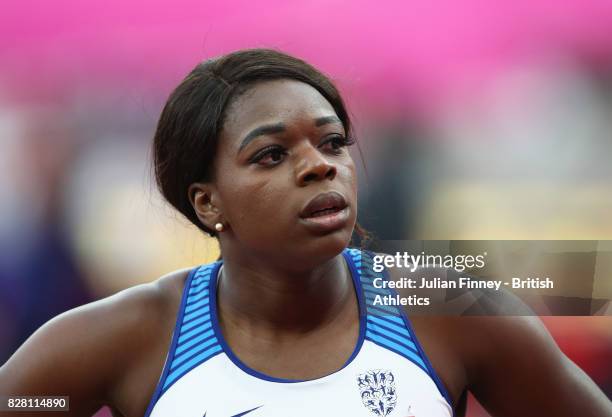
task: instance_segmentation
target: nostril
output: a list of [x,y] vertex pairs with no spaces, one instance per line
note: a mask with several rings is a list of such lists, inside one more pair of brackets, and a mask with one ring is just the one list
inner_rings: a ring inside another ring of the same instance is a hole
[[309,173],[303,177],[303,181],[306,182],[312,181],[317,179],[317,174],[313,173]]

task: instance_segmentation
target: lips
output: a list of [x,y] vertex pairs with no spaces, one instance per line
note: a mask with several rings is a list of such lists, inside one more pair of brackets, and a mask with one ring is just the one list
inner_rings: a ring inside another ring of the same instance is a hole
[[340,211],[347,207],[346,199],[339,193],[334,191],[332,192],[323,193],[318,195],[308,202],[308,204],[304,207],[300,213],[300,218],[314,218],[329,215]]

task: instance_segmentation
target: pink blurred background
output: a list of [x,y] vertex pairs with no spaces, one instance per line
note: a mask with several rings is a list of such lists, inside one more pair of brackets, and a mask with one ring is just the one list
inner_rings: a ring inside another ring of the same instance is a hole
[[[332,76],[344,94],[354,118],[368,171],[360,173],[360,222],[383,239],[579,239],[612,240],[612,35],[612,3],[607,0],[569,1],[384,1],[229,1],[121,2],[113,0],[83,2],[8,1],[0,17],[0,348],[0,364],[41,324],[60,312],[178,268],[216,259],[217,247],[167,207],[152,186],[149,162],[151,137],[166,96],[198,61],[237,49],[269,46],[300,56]],[[564,350],[612,397],[612,328],[606,318],[548,318],[544,321]],[[471,399],[467,415],[480,417],[488,415]]]

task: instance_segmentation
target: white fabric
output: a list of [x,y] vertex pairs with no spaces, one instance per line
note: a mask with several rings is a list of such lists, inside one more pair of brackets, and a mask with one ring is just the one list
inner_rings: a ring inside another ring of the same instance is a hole
[[[213,357],[193,369],[178,380],[159,398],[151,413],[151,417],[227,417],[244,415],[250,417],[289,417],[338,416],[369,417],[376,416],[407,417],[452,417],[452,409],[428,374],[405,358],[365,339],[355,359],[344,368],[330,375],[311,381],[287,383],[273,382],[248,373],[234,364],[224,352]],[[391,371],[397,401],[392,410],[377,414],[364,405],[357,377],[373,370]],[[245,414],[240,414],[253,409]]]

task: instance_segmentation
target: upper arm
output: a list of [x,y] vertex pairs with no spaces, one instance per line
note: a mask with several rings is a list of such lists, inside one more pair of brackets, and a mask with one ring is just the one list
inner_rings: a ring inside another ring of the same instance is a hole
[[[130,289],[103,300],[80,307],[57,316],[35,332],[0,369],[0,395],[58,395],[69,396],[70,412],[44,413],[50,416],[90,416],[108,401],[109,390],[116,379],[146,333],[147,325],[143,311],[156,311],[156,297],[153,287],[149,284]],[[20,416],[37,415],[41,413],[19,413]]]
[[104,308],[98,305],[81,307],[56,317],[37,330],[0,369],[0,394],[5,395],[69,395],[70,416],[91,415],[104,403],[104,393],[110,368],[105,365],[108,358],[104,353],[104,337],[108,335],[109,326],[102,318]]
[[516,317],[482,317],[462,318],[465,338],[464,349],[470,389],[482,404],[495,416],[536,416],[553,415],[557,417],[574,416],[612,417],[612,404],[590,378],[562,353],[546,329],[537,317]]

